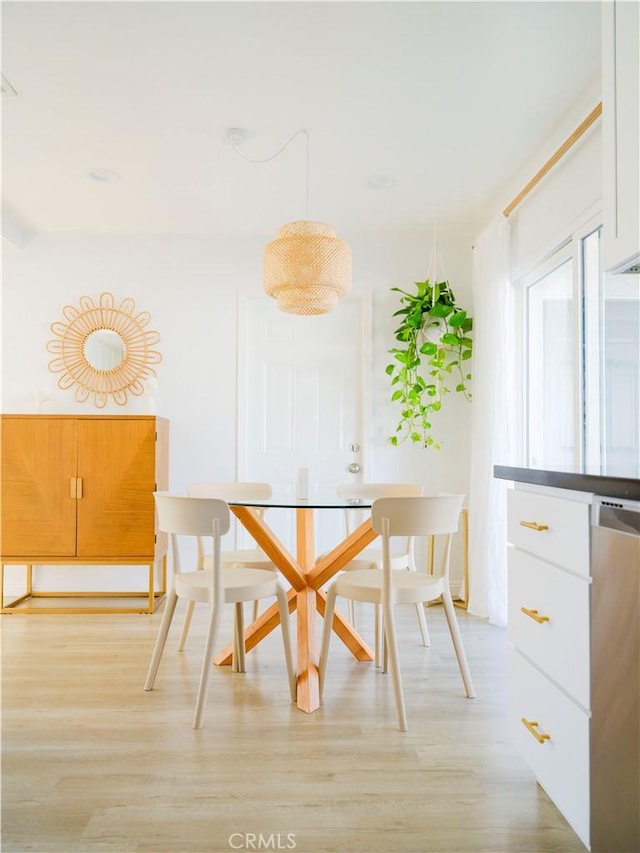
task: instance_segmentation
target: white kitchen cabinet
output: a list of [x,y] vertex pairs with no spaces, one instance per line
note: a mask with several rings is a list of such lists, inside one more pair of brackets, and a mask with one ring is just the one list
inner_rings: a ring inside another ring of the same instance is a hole
[[640,4],[634,0],[608,0],[602,4],[603,152],[604,252],[604,269],[611,272],[640,272]]
[[585,845],[589,848],[590,796],[589,777],[590,686],[589,573],[590,494],[572,501],[556,490],[532,491],[519,487],[508,492],[507,525],[509,543],[509,638],[510,642],[508,728],[511,740],[530,766],[539,782],[566,818]]
[[509,639],[518,650],[566,692],[586,711],[590,706],[589,630],[589,583],[519,549],[512,549],[509,556],[509,587],[510,591],[509,628]]
[[[508,729],[510,738],[543,787],[588,849],[596,853],[630,853],[640,848],[640,480],[502,468],[496,474],[516,483],[508,493],[507,528],[509,543],[509,676]],[[603,491],[600,497],[588,490],[595,486]],[[535,478],[553,481],[542,486]]]
[[585,845],[589,847],[589,714],[579,707],[544,674],[519,653],[516,646],[509,649],[509,684],[508,725],[509,737],[534,773],[538,781],[565,817]]

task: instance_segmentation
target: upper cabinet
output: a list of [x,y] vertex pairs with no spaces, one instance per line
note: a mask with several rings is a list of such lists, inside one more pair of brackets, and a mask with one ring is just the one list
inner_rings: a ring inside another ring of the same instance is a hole
[[604,270],[617,273],[640,271],[640,3],[627,0],[614,0],[602,4],[602,39],[603,128]]

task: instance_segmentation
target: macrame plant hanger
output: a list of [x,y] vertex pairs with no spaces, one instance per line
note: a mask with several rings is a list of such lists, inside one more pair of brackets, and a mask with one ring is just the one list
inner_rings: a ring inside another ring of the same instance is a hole
[[427,277],[432,286],[441,281],[446,281],[444,274],[444,265],[441,253],[439,247],[437,232],[437,228],[434,226],[433,235],[433,243],[427,267]]

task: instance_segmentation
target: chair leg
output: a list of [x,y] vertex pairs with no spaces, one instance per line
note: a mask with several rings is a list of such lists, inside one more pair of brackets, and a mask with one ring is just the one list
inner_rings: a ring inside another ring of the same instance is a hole
[[153,689],[159,666],[160,661],[164,650],[170,626],[175,610],[178,596],[172,588],[167,598],[162,619],[157,636],[152,655],[144,686],[144,691],[149,691]]
[[430,638],[426,620],[424,604],[420,602],[415,605],[423,642],[423,646],[428,647],[430,646]]
[[319,689],[320,697],[322,698],[330,643],[332,631],[333,618],[335,609],[336,597],[336,590],[334,586],[330,586],[327,591],[321,649],[319,664]]
[[445,590],[442,595],[443,602],[448,625],[466,692],[468,698],[473,698],[476,696],[465,652],[461,637],[453,603],[449,591]]
[[352,599],[348,599],[348,617],[350,622],[354,629],[356,629],[356,612],[355,603]]
[[190,628],[191,620],[195,604],[195,601],[188,601],[186,609],[179,641],[178,648],[179,652],[183,651],[188,635]]
[[287,596],[284,588],[278,588],[277,595],[285,657],[290,690],[291,699],[294,703],[297,698],[297,677],[293,659],[293,654],[291,642],[289,611]]
[[193,729],[200,729],[203,724],[203,719],[206,703],[209,680],[213,663],[214,651],[222,613],[222,607],[217,601],[211,608],[211,612],[208,633],[202,662],[201,675],[198,690],[193,721]]
[[234,625],[234,637],[232,661],[232,671],[242,673],[246,672],[245,644],[244,633],[244,617],[243,602],[238,602],[235,604]]
[[382,627],[380,606],[374,603],[374,659],[376,667],[383,667],[384,665],[381,655],[382,645],[384,641]]
[[395,697],[398,726],[401,731],[407,731],[407,722],[402,683],[399,662],[395,622],[394,618],[392,605],[388,608],[383,605],[383,613],[386,647],[388,651],[390,667],[392,678]]

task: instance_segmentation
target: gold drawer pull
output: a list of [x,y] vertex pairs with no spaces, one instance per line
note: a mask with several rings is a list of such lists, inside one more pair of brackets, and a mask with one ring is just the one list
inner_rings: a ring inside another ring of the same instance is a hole
[[549,734],[541,734],[534,729],[540,724],[536,721],[529,721],[525,718],[521,718],[521,722],[524,724],[527,729],[536,739],[540,744],[544,744],[544,742],[551,739]]
[[537,531],[544,531],[549,529],[548,525],[541,525],[533,521],[520,521],[520,525],[529,529]]
[[546,616],[540,616],[537,609],[530,609],[525,607],[521,607],[521,612],[536,621],[537,623],[542,624],[550,621],[550,617]]

